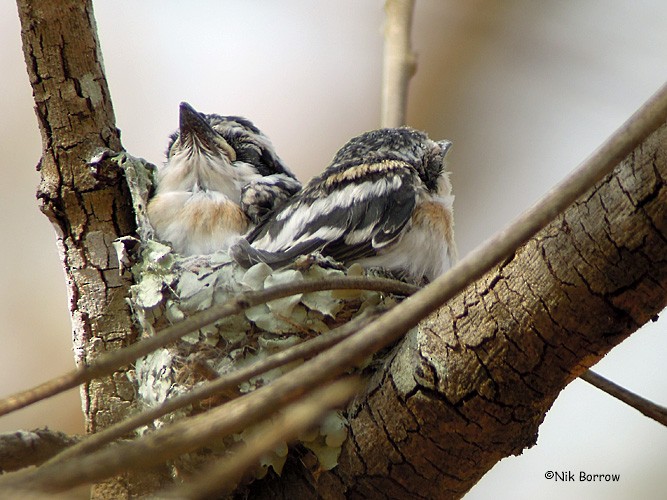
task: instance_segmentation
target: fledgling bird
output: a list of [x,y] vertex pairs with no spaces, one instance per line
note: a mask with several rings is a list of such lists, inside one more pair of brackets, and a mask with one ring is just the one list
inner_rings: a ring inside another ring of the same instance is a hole
[[268,138],[248,120],[241,117],[199,113],[184,101],[180,105],[179,130],[170,137],[166,163],[158,172],[156,192],[147,206],[148,216],[158,239],[170,243],[175,251],[182,255],[207,254],[226,249],[250,228],[301,188],[301,184],[276,154]]
[[264,262],[275,268],[288,264],[300,255],[319,252],[346,264],[357,262],[366,267],[381,267],[400,277],[415,281],[432,280],[446,270],[457,257],[453,231],[453,197],[444,159],[451,145],[449,141],[434,142],[425,133],[406,127],[369,131],[353,139],[340,149],[324,172],[307,183],[302,190],[274,212],[231,248],[231,252],[237,262],[246,267],[258,262]]

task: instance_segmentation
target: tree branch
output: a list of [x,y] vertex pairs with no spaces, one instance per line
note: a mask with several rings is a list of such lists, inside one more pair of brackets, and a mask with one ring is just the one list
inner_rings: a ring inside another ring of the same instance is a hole
[[161,330],[157,335],[145,338],[129,346],[107,354],[93,361],[87,366],[83,366],[60,377],[0,400],[0,416],[4,415],[92,380],[110,374],[159,348],[167,345],[190,333],[214,323],[219,320],[242,312],[254,306],[292,295],[328,290],[343,289],[380,291],[402,295],[408,295],[417,291],[419,287],[391,279],[359,277],[344,277],[304,281],[276,286],[261,290],[241,293],[225,303],[194,314],[174,325]]
[[639,411],[646,416],[660,423],[667,427],[667,408],[663,406],[656,404],[651,401],[636,394],[589,370],[579,376],[581,379],[623,402]]
[[69,436],[61,432],[49,430],[45,428],[31,431],[20,431],[0,434],[0,473],[16,470],[33,465],[38,465],[47,460],[61,451],[79,441],[79,437]]
[[362,315],[334,330],[286,349],[252,365],[234,371],[224,375],[189,392],[170,399],[156,407],[148,409],[126,419],[98,433],[91,435],[54,457],[48,464],[62,462],[74,456],[89,453],[116,439],[123,437],[133,430],[176,410],[193,404],[237,386],[242,382],[273,369],[301,359],[308,359],[352,334],[371,322],[378,314],[373,313],[369,315]]
[[306,362],[272,382],[256,390],[206,412],[180,420],[132,442],[124,443],[84,456],[76,456],[64,463],[46,464],[34,471],[23,471],[0,479],[3,487],[16,488],[21,486],[44,491],[62,491],[78,485],[103,479],[125,471],[149,468],[210,443],[212,438],[220,438],[238,432],[276,412],[305,393],[312,391],[324,383],[335,378],[365,357],[358,354],[350,355],[348,351],[351,346],[344,346],[348,341],[360,337],[358,333],[325,352]]
[[[33,93],[43,147],[39,168],[42,176],[37,199],[55,229],[66,280],[73,331],[73,348],[77,365],[86,366],[102,354],[131,344],[135,336],[131,313],[126,301],[132,282],[129,273],[121,275],[112,242],[120,237],[135,233],[135,221],[125,181],[118,171],[105,171],[100,180],[92,175],[87,161],[100,148],[121,151],[122,147],[104,71],[91,0],[17,0],[24,56]],[[124,418],[132,406],[135,391],[125,373],[116,373],[83,385],[81,392],[87,433],[94,433]],[[114,498],[146,491],[125,478],[97,487],[94,494]],[[147,481],[145,473],[136,484]]]
[[[116,255],[110,251],[112,240],[134,232],[134,219],[124,180],[117,172],[109,172],[102,183],[93,177],[86,162],[98,148],[107,148],[117,151],[122,149],[103,68],[90,0],[66,0],[59,2],[44,0],[17,0],[22,30],[23,50],[35,101],[35,108],[44,147],[40,163],[41,179],[38,195],[42,210],[54,226],[66,276],[73,330],[74,351],[78,365],[85,366],[104,352],[129,344],[133,339],[132,319],[125,299],[129,294],[130,279],[119,275]],[[81,390],[88,432],[93,432],[122,417],[131,404],[122,396],[133,392],[125,376],[109,377],[92,387],[86,384]],[[114,397],[97,397],[96,391],[106,392]]]
[[[271,384],[225,406],[239,411],[226,420],[220,408],[167,429],[137,443],[97,453],[94,465],[75,460],[67,462],[63,476],[53,466],[40,469],[38,476],[45,486],[98,478],[139,463],[144,456],[155,461],[206,441],[212,434],[229,432],[269,407],[263,396],[282,403],[343,371],[345,367],[401,337],[405,331],[464,288],[469,279],[490,272],[426,321],[401,344],[350,417],[352,438],[346,445],[339,468],[318,478],[321,487],[352,496],[377,492],[461,495],[500,458],[533,443],[537,427],[559,390],[665,305],[665,258],[666,250],[665,127],[645,142],[625,164],[519,250],[515,249],[599,180],[665,121],[666,89],[630,121],[576,173],[549,194],[543,202],[432,285],[401,304],[375,323]],[[111,240],[135,231],[125,184],[113,171],[101,181],[93,177],[85,162],[98,147],[121,149],[103,73],[90,2],[18,1],[24,48],[44,144],[40,197],[43,209],[57,229],[68,281],[77,357],[80,364],[93,363],[100,352],[115,349],[132,341],[131,319],[125,302],[130,278],[118,276],[115,255],[109,251]],[[98,431],[121,417],[131,403],[132,388],[121,373],[86,385],[83,391],[89,431]],[[409,48],[409,11],[404,11],[403,53],[410,55]],[[151,455],[163,437],[179,443],[174,449],[161,443],[161,455]],[[385,125],[403,124],[405,104],[397,104],[404,112]],[[252,410],[241,410],[251,401]],[[499,268],[489,271],[503,257]],[[189,429],[192,424],[209,428]]]
[[[339,468],[322,476],[333,482],[332,473],[348,488],[347,493],[367,491],[368,486],[396,489],[396,483],[379,471],[360,470],[353,464],[370,463],[370,458],[350,462],[354,453],[373,454],[392,431],[389,422],[408,424],[418,418],[420,433],[392,437],[404,446],[417,446],[423,453],[405,452],[419,472],[405,479],[404,489],[413,479],[425,495],[423,478],[433,475],[433,463],[444,464],[430,488],[439,492],[445,483],[450,494],[461,494],[505,454],[518,452],[534,440],[535,430],[555,396],[572,379],[666,304],[664,293],[653,292],[653,299],[643,304],[648,310],[632,309],[632,321],[626,313],[594,310],[591,331],[584,334],[577,322],[574,332],[566,326],[569,317],[582,318],[581,312],[551,310],[549,304],[558,304],[538,290],[546,285],[550,293],[563,293],[563,283],[545,283],[545,276],[555,280],[549,270],[533,271],[532,266],[543,266],[563,251],[560,240],[573,238],[572,231],[562,231],[562,219],[540,234],[523,250],[424,323],[417,334],[409,336],[389,362],[390,372],[382,374],[351,416],[352,439],[345,445]],[[401,331],[423,314],[423,304],[448,284],[437,281],[391,310],[374,323],[276,381],[225,406],[156,432],[143,442],[122,447],[122,453],[101,452],[97,468],[115,472],[160,449],[160,455],[150,459],[164,459],[167,448],[170,456],[210,439],[210,433],[230,432],[234,425],[228,421],[221,423],[222,415],[237,415],[237,405],[253,406],[253,412],[266,410],[252,402],[276,398],[281,401],[296,391],[307,390],[341,373],[349,363],[356,362],[399,336]],[[618,188],[628,181],[627,168],[658,173],[667,170],[665,156],[655,157],[656,146],[664,143],[666,126],[646,144],[644,154],[657,160],[626,164],[570,209],[563,219],[579,220],[590,232],[585,214],[602,223],[592,205],[600,199],[611,200],[619,206],[618,195],[605,191],[615,187],[627,201],[630,192]],[[655,174],[652,182],[632,182],[649,193],[636,193],[639,210],[665,232],[667,186]],[[527,283],[536,302],[512,306],[518,292],[503,295],[512,275]],[[472,315],[472,309],[479,308],[487,315],[493,303],[510,312],[511,325],[487,324],[488,317]],[[642,271],[641,279],[660,280],[664,288],[667,276],[664,259],[661,266]],[[461,479],[459,459],[471,453],[470,447],[481,461],[473,468],[466,458],[466,469],[473,473]],[[593,295],[587,302],[580,293],[572,304],[588,309],[593,301],[597,309],[608,307]],[[419,462],[425,451],[434,452],[433,443],[440,443],[435,450],[450,450],[452,454]],[[516,352],[524,338],[545,343],[545,347]],[[516,365],[525,378],[502,380],[499,376],[507,377],[507,364]],[[665,255],[665,236],[658,235],[660,246],[655,247],[657,256]],[[615,308],[625,307],[619,295],[614,295]],[[71,464],[74,475],[78,475],[83,464]],[[629,233],[628,238],[639,238],[648,245],[646,238]],[[475,421],[479,415],[487,415],[488,421]],[[380,455],[391,464],[392,454]],[[635,270],[626,278],[636,282]],[[511,268],[522,268],[524,273],[513,273]],[[64,481],[63,470],[54,481]],[[551,321],[552,333],[547,329],[546,318]],[[623,284],[624,294],[632,293]],[[521,384],[527,385],[526,389],[517,391]],[[370,415],[379,428],[369,422]],[[168,441],[169,447],[157,445]],[[384,472],[391,474],[391,465]]]
[[410,37],[415,0],[385,0],[385,40],[383,62],[381,117],[381,127],[396,127],[405,125],[409,82],[416,70],[416,59],[411,47]]
[[307,396],[285,408],[282,414],[275,420],[265,424],[240,446],[228,457],[210,465],[205,471],[199,474],[191,481],[158,495],[165,498],[207,499],[231,493],[246,471],[258,463],[263,456],[283,443],[293,441],[320,422],[328,412],[344,406],[363,386],[358,379],[344,379],[314,391]]
[[[667,150],[667,125],[663,125],[634,150],[617,169],[509,258],[420,324],[419,330],[406,338],[350,415],[351,435],[343,448],[339,468],[318,478],[318,485],[347,496],[368,496],[379,491],[392,498],[414,495],[460,498],[499,460],[533,445],[544,415],[562,389],[667,305]],[[623,148],[610,146],[638,132],[634,126],[625,127],[587,163],[617,156]],[[652,124],[664,120],[665,88],[644,112]],[[405,301],[414,303],[426,295],[427,289]],[[501,246],[512,231],[506,231],[496,240]],[[565,192],[575,195],[572,184]],[[546,198],[562,196],[555,191]],[[304,472],[304,481],[314,481]],[[652,106],[660,101],[659,112]],[[486,246],[475,255],[485,254]]]

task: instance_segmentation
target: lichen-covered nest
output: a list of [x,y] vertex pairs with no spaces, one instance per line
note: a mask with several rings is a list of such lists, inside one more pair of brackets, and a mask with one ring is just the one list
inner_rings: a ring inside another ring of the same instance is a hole
[[[358,315],[368,307],[391,302],[392,298],[379,292],[343,290],[298,294],[247,309],[244,314],[226,318],[185,336],[179,341],[159,349],[137,361],[134,373],[139,405],[154,406],[209,380],[262,359],[280,350],[327,331]],[[153,336],[162,328],[178,322],[192,314],[227,301],[239,292],[264,288],[283,283],[345,275],[360,276],[365,272],[357,265],[347,269],[325,259],[303,259],[287,269],[273,270],[265,264],[258,264],[246,270],[231,260],[226,252],[186,258],[176,255],[168,245],[155,240],[145,210],[152,183],[154,167],[143,160],[126,155],[104,152],[97,159],[114,161],[124,170],[135,209],[140,240],[126,238],[116,243],[120,262],[130,266],[135,279],[129,301],[143,336]],[[314,453],[322,470],[335,467],[346,434],[346,421],[341,411],[329,415],[320,428],[300,437],[300,442]],[[292,368],[293,364],[269,371],[240,385],[236,391],[166,416],[154,422],[153,428],[204,410],[206,406],[221,404],[228,399],[253,390],[270,382]],[[187,474],[213,455],[223,455],[232,442],[244,439],[247,431],[213,444],[206,449],[186,456],[174,462],[174,475]],[[255,476],[262,477],[270,466],[279,474],[289,451],[285,443],[259,464]]]

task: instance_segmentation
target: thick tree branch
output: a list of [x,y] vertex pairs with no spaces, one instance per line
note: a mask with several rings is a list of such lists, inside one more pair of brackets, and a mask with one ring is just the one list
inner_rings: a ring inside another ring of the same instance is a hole
[[[331,497],[370,496],[404,497],[418,494],[427,497],[460,497],[499,460],[532,445],[544,414],[560,391],[607,352],[664,308],[667,300],[667,151],[667,126],[657,127],[667,119],[667,90],[666,86],[568,179],[555,188],[541,202],[435,282],[388,313],[372,326],[386,336],[415,324],[414,319],[422,317],[465,285],[465,279],[488,267],[572,201],[581,198],[564,213],[501,264],[461,292],[451,303],[420,323],[418,330],[406,338],[378,376],[365,398],[350,414],[352,437],[345,443],[339,468],[316,479],[303,470],[293,471],[300,480],[258,486],[254,494],[290,498],[290,487],[303,488],[303,483],[331,492]],[[628,158],[592,190],[583,190],[628,154]],[[362,330],[357,338],[371,342],[372,333]]]
[[63,433],[46,429],[36,429],[31,431],[20,431],[0,434],[0,473],[17,470],[32,465],[38,465],[65,449],[78,442],[81,438],[69,436]]
[[[125,182],[119,172],[106,172],[102,182],[92,176],[86,161],[100,148],[122,151],[104,71],[91,0],[17,0],[24,55],[35,102],[35,109],[42,138],[43,151],[40,163],[41,179],[38,195],[42,210],[54,226],[65,273],[72,322],[75,359],[79,366],[85,366],[100,354],[130,344],[134,335],[130,311],[126,301],[131,283],[129,276],[119,274],[117,259],[111,244],[116,238],[133,233],[135,229],[134,218]],[[95,432],[125,417],[134,400],[134,389],[122,371],[84,385],[81,389],[87,432]],[[110,486],[110,497],[124,496],[129,490],[127,481]]]
[[[103,70],[93,15],[91,1],[68,0],[61,2],[37,0],[18,0],[18,7],[22,28],[23,49],[35,100],[35,107],[43,143],[43,154],[40,164],[42,178],[38,194],[42,210],[48,216],[56,230],[66,276],[73,326],[74,348],[77,364],[85,366],[103,352],[130,343],[132,334],[132,323],[129,309],[125,303],[130,283],[119,275],[116,256],[109,250],[113,239],[134,232],[133,216],[122,176],[111,171],[102,185],[91,174],[87,161],[97,148],[107,148],[118,151],[122,148]],[[84,385],[83,392],[88,431],[93,432],[111,423],[121,408],[129,406],[126,395],[131,389],[122,376],[112,376],[92,385]],[[100,398],[96,390],[112,391],[116,397]]]
[[324,480],[344,485],[341,495],[367,495],[381,490],[389,497],[404,497],[416,492],[428,497],[455,498],[464,494],[500,459],[534,445],[543,416],[564,387],[667,305],[667,124],[638,147],[618,168],[506,261],[472,285],[443,308],[420,324],[419,330],[403,342],[362,403],[351,414],[352,435],[344,447],[340,467]]
[[[643,143],[620,167],[519,250],[515,250],[612,169],[665,120],[665,91],[589,160],[584,168],[547,196],[545,205],[532,211],[431,286],[402,303],[371,328],[367,328],[272,384],[230,404],[238,409],[249,400],[258,402],[254,416],[258,418],[266,394],[281,401],[342,372],[346,366],[394,340],[465,287],[471,277],[481,278],[429,318],[401,343],[366,395],[351,412],[351,435],[336,471],[315,477],[299,469],[300,479],[332,495],[462,495],[499,459],[533,444],[538,425],[560,389],[665,306],[667,240],[665,170],[665,127]],[[110,241],[135,230],[124,183],[116,171],[94,178],[85,162],[98,147],[121,149],[101,65],[90,2],[19,0],[24,48],[44,144],[40,197],[44,210],[56,227],[68,280],[77,360],[85,366],[100,354],[132,341],[131,319],[124,301],[128,293],[128,278],[119,276]],[[124,416],[134,392],[123,374],[115,374],[83,386],[89,431],[98,431]],[[82,479],[75,477],[87,466],[85,479],[101,478],[99,464],[106,464],[111,472],[127,467],[112,450],[105,450],[94,465],[69,461],[68,477],[52,467],[44,469],[52,477],[40,476],[46,486]],[[173,430],[123,448],[135,459],[150,455],[163,436],[179,438],[178,433],[192,430],[184,423]],[[217,410],[190,421],[229,432],[240,422],[216,422],[223,410]],[[181,440],[173,450],[162,444],[163,458],[193,447],[193,441]],[[205,443],[211,429],[198,428],[197,440]],[[282,483],[281,490],[300,486],[288,469],[293,484]],[[405,119],[399,116],[385,125],[400,125]],[[409,12],[401,15],[409,27],[412,1]],[[120,487],[125,495],[134,488]],[[489,271],[503,257],[504,263]]]

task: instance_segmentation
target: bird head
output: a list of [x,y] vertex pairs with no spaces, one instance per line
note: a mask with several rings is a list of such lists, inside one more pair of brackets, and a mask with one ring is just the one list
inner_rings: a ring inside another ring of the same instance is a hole
[[222,134],[214,129],[213,125],[224,120],[216,115],[207,115],[198,112],[186,102],[181,102],[179,110],[179,130],[171,135],[167,153],[167,160],[182,154],[188,157],[193,157],[199,155],[206,155],[210,157],[223,159],[230,163],[236,161],[236,152]]
[[362,134],[352,139],[338,151],[332,162],[336,170],[342,171],[349,168],[353,164],[363,161],[370,164],[379,161],[400,161],[409,164],[427,188],[433,193],[438,192],[442,184],[442,180],[447,178],[445,157],[452,144],[449,140],[433,141],[423,132],[407,127],[376,129]]

